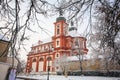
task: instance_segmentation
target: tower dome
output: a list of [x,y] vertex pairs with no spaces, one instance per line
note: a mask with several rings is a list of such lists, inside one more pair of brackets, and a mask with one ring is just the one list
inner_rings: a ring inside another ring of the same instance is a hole
[[63,15],[63,11],[61,7],[59,8],[58,9],[59,13],[59,17],[57,19],[56,17],[56,22],[63,20],[66,22],[65,16],[64,18]]
[[61,16],[57,18],[56,21],[57,22],[63,20],[66,22],[66,19],[63,17]]
[[77,27],[75,27],[73,22],[71,20],[71,27],[69,27],[69,35],[73,37],[76,36],[78,36],[77,29]]
[[69,31],[77,31],[77,28],[72,26],[72,27],[69,28]]

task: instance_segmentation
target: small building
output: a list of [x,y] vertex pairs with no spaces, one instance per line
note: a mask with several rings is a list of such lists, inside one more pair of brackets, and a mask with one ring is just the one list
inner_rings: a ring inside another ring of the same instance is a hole
[[[3,75],[0,75],[0,79],[3,80],[5,80],[5,78],[7,74],[7,72],[10,66],[11,68],[12,65],[12,58],[7,56],[9,55],[8,54],[10,45],[8,44],[10,44],[9,40],[5,38],[1,35],[0,36],[0,73]],[[14,59],[14,65],[17,66],[17,61],[18,60]]]
[[0,41],[0,62],[5,62],[7,58],[9,47],[9,40],[8,42],[5,38],[4,40],[1,36]]
[[[87,54],[88,50],[86,47],[86,39],[85,37],[81,37],[78,33],[77,35],[77,27],[73,26],[73,25],[70,27],[68,27],[68,24],[66,20],[63,16],[58,16],[60,17],[56,18],[56,22],[54,24],[54,34],[51,38],[46,40],[47,41],[43,41],[39,40],[37,44],[32,46],[31,49],[31,50],[27,56],[28,56],[27,60],[26,71],[28,73],[32,72],[30,71],[37,72],[47,72],[49,70],[51,72],[55,72],[60,70],[60,66],[56,66],[54,65],[54,61],[64,56],[64,55],[67,56],[71,56],[76,55],[78,54],[75,49],[79,44],[79,48],[80,50],[83,54]],[[73,51],[75,52],[72,52]]]

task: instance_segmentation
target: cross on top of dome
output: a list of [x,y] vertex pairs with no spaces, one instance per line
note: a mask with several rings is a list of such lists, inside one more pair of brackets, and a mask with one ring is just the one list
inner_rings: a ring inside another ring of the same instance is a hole
[[59,16],[63,16],[63,11],[61,7],[59,9]]

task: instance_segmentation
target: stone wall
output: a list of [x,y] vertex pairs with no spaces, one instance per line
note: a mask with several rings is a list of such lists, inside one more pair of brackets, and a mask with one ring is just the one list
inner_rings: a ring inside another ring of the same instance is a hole
[[[82,67],[84,71],[106,71],[106,69],[110,70],[111,71],[120,71],[120,65],[117,63],[111,61],[107,63],[107,66],[105,62],[106,61],[101,61],[101,59],[91,60],[93,59],[89,60],[86,60],[82,61]],[[80,62],[78,61],[70,61],[72,62],[68,62],[68,66],[67,66],[69,71],[75,71],[80,70]]]

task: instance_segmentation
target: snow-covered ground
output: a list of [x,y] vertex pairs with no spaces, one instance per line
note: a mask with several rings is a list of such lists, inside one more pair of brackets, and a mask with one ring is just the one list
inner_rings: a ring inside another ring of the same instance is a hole
[[[119,78],[117,77],[104,77],[90,76],[67,76],[69,77],[62,76],[50,75],[49,78],[49,80],[120,80],[120,76]],[[33,76],[19,76],[17,77],[21,77],[24,78],[22,77],[27,78],[40,80],[47,80],[47,75],[35,75]],[[21,79],[16,79],[19,80],[23,80]]]

